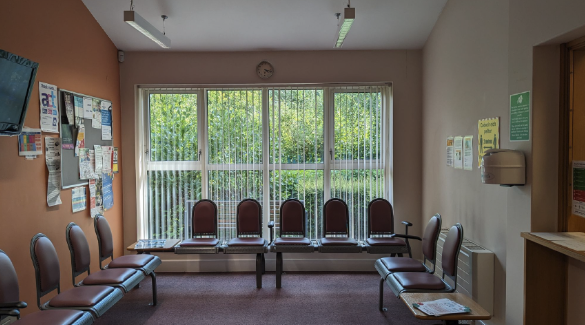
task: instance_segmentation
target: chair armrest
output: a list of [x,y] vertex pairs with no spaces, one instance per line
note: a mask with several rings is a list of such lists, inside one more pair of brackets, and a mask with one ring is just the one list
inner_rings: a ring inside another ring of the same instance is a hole
[[15,309],[13,308],[20,309],[25,308],[27,307],[27,303],[22,301],[14,301],[16,302],[12,302],[0,303],[0,308],[6,309],[9,308]]
[[274,235],[274,221],[270,221],[268,224],[268,226],[270,230],[270,243],[274,242],[273,241]]
[[405,221],[402,221],[402,225],[403,224],[407,226],[412,226],[413,224],[409,222]]
[[18,309],[0,309],[0,316],[8,316],[20,318],[20,313]]
[[407,235],[398,234],[394,234],[394,237],[401,238],[409,239],[413,239],[421,241],[423,240],[421,238],[417,236]]

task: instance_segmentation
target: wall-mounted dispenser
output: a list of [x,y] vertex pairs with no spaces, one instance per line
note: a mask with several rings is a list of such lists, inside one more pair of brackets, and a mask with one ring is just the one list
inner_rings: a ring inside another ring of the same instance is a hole
[[519,151],[506,149],[491,149],[486,151],[482,158],[481,169],[482,184],[499,184],[502,186],[511,186],[524,185],[526,180],[525,163],[525,157],[523,153]]

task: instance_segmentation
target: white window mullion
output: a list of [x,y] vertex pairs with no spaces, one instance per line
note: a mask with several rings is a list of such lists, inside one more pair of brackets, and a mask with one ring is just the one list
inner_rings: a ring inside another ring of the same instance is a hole
[[269,131],[269,117],[268,102],[269,98],[268,93],[268,88],[262,88],[262,138],[263,140],[262,145],[263,187],[263,222],[263,237],[269,240],[269,230],[267,226],[270,219],[270,212],[271,208],[270,203],[270,190],[269,153],[270,148]]

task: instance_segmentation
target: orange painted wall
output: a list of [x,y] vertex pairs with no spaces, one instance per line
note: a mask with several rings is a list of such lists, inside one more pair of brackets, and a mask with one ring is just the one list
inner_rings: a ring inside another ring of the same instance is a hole
[[[30,100],[25,126],[39,128],[39,100],[38,81],[49,83],[73,91],[111,100],[113,105],[113,122],[114,146],[120,147],[120,96],[119,69],[117,58],[117,49],[85,6],[81,0],[44,1],[40,0],[19,0],[4,3],[0,12],[0,49],[25,57],[40,64],[33,93]],[[72,288],[70,258],[65,238],[65,226],[73,221],[83,229],[89,241],[92,257],[92,271],[98,271],[98,253],[97,242],[89,210],[72,214],[71,189],[61,191],[62,206],[50,207],[46,205],[47,173],[43,156],[31,161],[18,157],[17,137],[0,137],[0,249],[4,250],[14,263],[19,279],[21,298],[30,305],[23,310],[23,314],[37,311],[34,271],[29,252],[30,240],[34,234],[41,232],[48,236],[56,247],[61,266],[61,289]],[[116,257],[123,254],[122,201],[122,174],[117,174],[114,180],[114,207],[105,214],[113,230]],[[124,156],[120,148],[120,160]]]

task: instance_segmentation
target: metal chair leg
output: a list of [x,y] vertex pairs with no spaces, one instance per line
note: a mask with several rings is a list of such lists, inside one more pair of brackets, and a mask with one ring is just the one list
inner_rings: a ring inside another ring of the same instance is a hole
[[261,253],[257,253],[256,260],[256,276],[257,288],[262,288],[262,255]]
[[387,308],[384,308],[383,305],[383,300],[384,282],[384,278],[382,278],[380,279],[379,288],[379,311],[383,312],[387,311]]
[[262,274],[265,274],[265,256],[263,252],[262,255]]
[[282,252],[277,252],[276,259],[276,288],[281,288],[281,279],[283,266],[282,259]]
[[149,305],[156,306],[157,304],[157,288],[156,275],[154,271],[153,270],[150,274],[150,275],[152,282],[152,286],[153,300],[151,304]]

